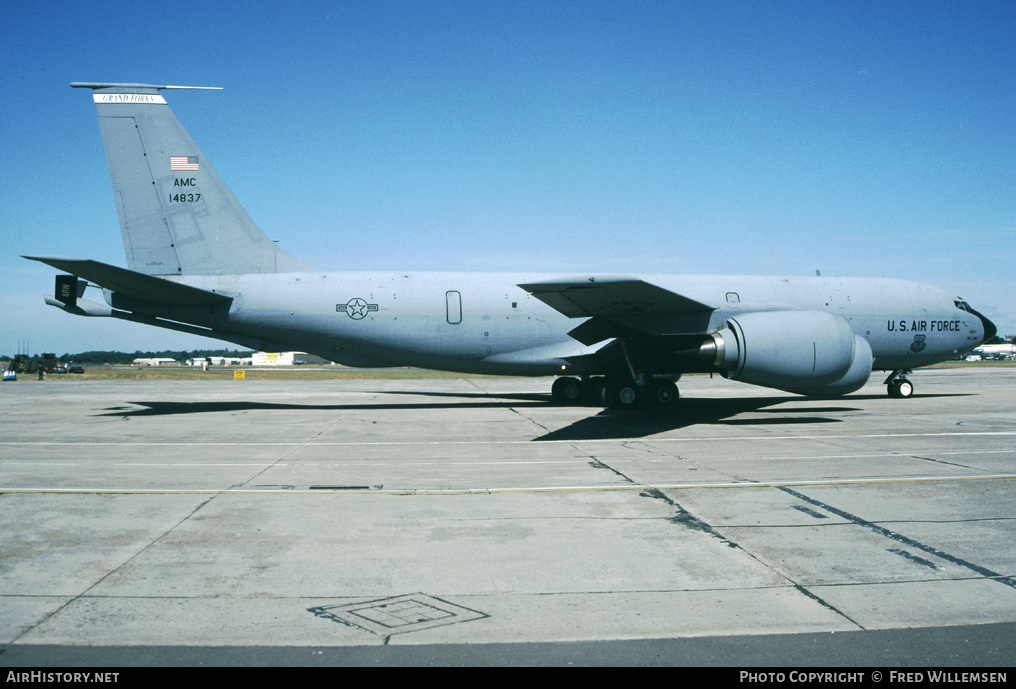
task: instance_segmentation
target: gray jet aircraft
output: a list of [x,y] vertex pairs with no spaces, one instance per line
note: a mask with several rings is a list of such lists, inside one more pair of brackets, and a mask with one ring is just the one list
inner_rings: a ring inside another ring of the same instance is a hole
[[[892,279],[691,275],[604,275],[324,272],[290,256],[258,229],[168,106],[162,92],[185,87],[110,83],[73,83],[72,87],[90,89],[98,114],[127,260],[127,269],[90,260],[42,256],[27,257],[64,271],[46,302],[75,315],[116,318],[220,339],[262,351],[300,350],[352,367],[409,366],[469,373],[536,376],[556,375],[552,397],[566,404],[590,399],[614,408],[672,405],[679,393],[675,382],[685,372],[713,372],[733,380],[808,395],[842,395],[861,389],[874,370],[892,371],[885,381],[890,397],[909,398],[914,388],[907,376],[913,369],[956,357],[996,335],[996,326],[961,299],[928,285]],[[92,291],[102,292],[101,302],[83,298]]]

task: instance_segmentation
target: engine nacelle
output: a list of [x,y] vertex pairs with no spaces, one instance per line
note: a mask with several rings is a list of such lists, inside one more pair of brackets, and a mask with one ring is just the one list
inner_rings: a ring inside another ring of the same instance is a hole
[[849,323],[840,316],[824,312],[806,311],[779,311],[742,314],[728,320],[724,329],[712,334],[700,349],[700,355],[711,359],[713,364],[723,370],[725,377],[747,383],[810,395],[840,395],[855,391],[866,383],[870,375],[873,360],[871,348],[867,341],[854,333]]
[[857,390],[864,386],[870,377],[874,358],[869,342],[859,335],[855,335],[854,357],[848,372],[839,380],[835,383],[817,388],[806,388],[798,389],[782,388],[789,391],[812,396],[836,396],[848,394]]

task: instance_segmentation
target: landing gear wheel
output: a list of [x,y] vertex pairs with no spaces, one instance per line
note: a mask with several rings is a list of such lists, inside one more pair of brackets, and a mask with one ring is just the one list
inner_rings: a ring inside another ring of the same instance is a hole
[[640,397],[640,392],[638,387],[634,384],[623,383],[619,385],[608,386],[607,391],[607,402],[609,407],[613,409],[632,409],[636,407]]
[[584,392],[584,387],[581,381],[575,378],[567,377],[563,377],[555,380],[552,386],[552,396],[555,401],[564,404],[576,404],[582,399]]
[[661,408],[669,407],[679,398],[679,392],[677,387],[672,381],[665,381],[654,384],[651,390],[651,400],[654,406]]
[[890,397],[896,399],[910,398],[914,391],[914,386],[908,379],[896,379],[887,384],[887,390]]

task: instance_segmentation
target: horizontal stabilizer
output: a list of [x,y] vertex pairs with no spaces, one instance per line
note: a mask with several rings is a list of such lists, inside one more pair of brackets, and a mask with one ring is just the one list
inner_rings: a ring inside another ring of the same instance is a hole
[[76,276],[115,293],[120,296],[149,303],[188,307],[220,304],[232,302],[232,297],[106,264],[97,261],[58,257],[22,256],[28,259],[42,262],[65,272]]
[[571,318],[589,317],[612,318],[636,315],[666,315],[699,311],[713,311],[712,307],[638,279],[621,277],[594,277],[525,284],[519,286],[554,309]]
[[73,82],[69,85],[74,88],[105,89],[113,88],[132,89],[178,90],[182,89],[187,90],[222,90],[222,87],[179,86],[169,85],[159,85],[135,83],[113,83]]
[[77,299],[74,304],[69,304],[60,300],[51,295],[46,295],[45,300],[47,305],[53,306],[73,315],[92,317],[109,317],[113,315],[113,311],[109,306],[84,299]]

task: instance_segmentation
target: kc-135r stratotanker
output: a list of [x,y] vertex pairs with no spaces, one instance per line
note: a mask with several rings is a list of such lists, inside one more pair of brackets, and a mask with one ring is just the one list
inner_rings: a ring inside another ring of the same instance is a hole
[[[995,335],[995,326],[961,299],[928,285],[892,279],[702,275],[569,275],[443,272],[324,272],[293,258],[259,230],[171,111],[161,92],[182,87],[140,84],[74,83],[93,92],[127,258],[128,269],[89,260],[42,256],[30,256],[69,274],[56,277],[56,294],[46,301],[76,315],[112,317],[217,338],[261,351],[299,350],[354,367],[410,366],[461,372],[512,375],[557,375],[552,395],[563,403],[593,398],[615,408],[671,405],[678,394],[675,382],[684,372],[715,372],[733,380],[809,395],[842,395],[861,389],[874,370],[892,371],[885,383],[892,397],[910,397],[914,385],[905,377],[913,369],[956,357]],[[102,302],[83,298],[94,288],[102,292]]]

